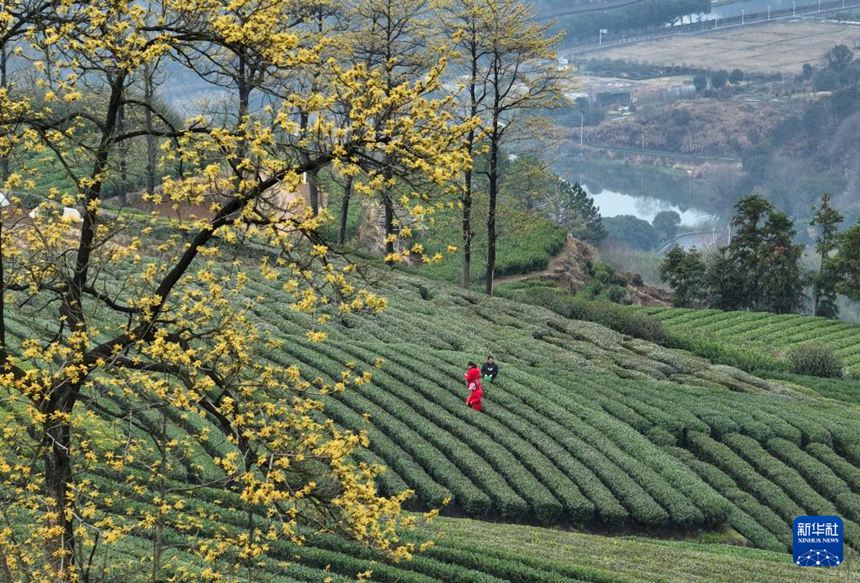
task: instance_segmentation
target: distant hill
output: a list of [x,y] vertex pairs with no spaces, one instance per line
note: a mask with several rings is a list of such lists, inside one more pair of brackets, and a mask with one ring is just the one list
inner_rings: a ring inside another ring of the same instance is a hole
[[[830,96],[803,109],[785,119],[760,141],[758,145],[744,153],[744,167],[760,191],[767,195],[777,206],[788,210],[797,216],[806,216],[823,191],[832,194],[836,203],[854,216],[860,215],[860,85],[855,85],[838,89]],[[860,76],[860,60],[855,66]]]

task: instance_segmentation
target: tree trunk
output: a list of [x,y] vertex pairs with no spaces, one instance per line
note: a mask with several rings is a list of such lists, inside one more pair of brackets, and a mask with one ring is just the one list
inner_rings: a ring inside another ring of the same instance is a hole
[[[462,228],[463,244],[462,272],[461,277],[461,283],[464,288],[469,288],[471,283],[471,249],[472,237],[471,216],[472,194],[472,170],[465,170],[465,176],[464,193],[462,198],[463,212]],[[469,148],[471,156],[471,143]]]
[[[464,288],[469,288],[471,284],[471,251],[473,234],[471,221],[473,182],[473,168],[468,168],[464,174],[464,192],[462,200],[463,208],[463,251],[461,283]],[[471,69],[469,82],[470,118],[477,118],[479,102],[477,93],[479,50],[477,32],[473,22],[469,44]],[[470,129],[467,136],[466,149],[471,160],[473,156],[476,133],[475,129]]]
[[346,185],[345,183],[341,210],[339,236],[339,244],[343,245],[345,243],[346,237],[348,215],[352,190],[353,178],[350,176],[346,178]]
[[486,293],[493,296],[494,290],[494,276],[496,256],[496,215],[498,184],[498,162],[499,140],[498,133],[495,128],[490,138],[490,155],[489,184],[489,205],[487,221],[487,260],[486,283]]
[[157,146],[155,136],[152,135],[154,131],[152,111],[149,109],[154,107],[155,70],[151,68],[151,65],[147,64],[144,71],[144,100],[147,106],[144,110],[145,122],[147,134],[146,139],[147,156],[145,173],[146,175],[146,190],[149,195],[154,193],[156,186],[156,168]]
[[[4,89],[8,89],[7,69],[7,52],[5,44],[0,49],[0,88]],[[0,179],[5,183],[6,179],[8,179],[10,173],[9,156],[3,154],[0,158]]]
[[387,256],[395,252],[395,243],[392,239],[394,234],[394,220],[395,216],[394,209],[394,203],[391,197],[391,187],[387,185],[392,181],[393,175],[391,168],[391,162],[387,156],[384,158],[384,165],[383,176],[385,183],[382,194],[382,201],[384,209],[385,254]]
[[307,172],[307,181],[309,193],[309,200],[313,216],[317,216],[319,214],[320,206],[318,183],[318,172],[317,169]]
[[[75,543],[73,518],[66,513],[71,510],[73,501],[69,497],[72,478],[70,454],[71,430],[69,422],[51,417],[52,413],[61,412],[69,415],[71,411],[71,403],[61,406],[57,403],[48,405],[44,412],[48,415],[43,437],[45,473],[44,492],[51,505],[50,509],[54,516],[49,526],[57,528],[57,534],[47,541],[46,551],[58,581],[71,581],[69,570],[75,558]],[[71,389],[58,389],[66,391]]]
[[[242,130],[237,149],[237,156],[240,161],[247,155],[248,141],[244,132],[248,119],[252,86],[251,81],[254,72],[249,72],[244,55],[239,57],[237,78],[236,76],[238,101],[237,120],[237,129]],[[236,186],[237,190],[240,179],[236,177]]]
[[[168,465],[166,445],[167,425],[167,418],[163,413],[161,416],[161,424],[158,439],[160,454],[160,465],[158,469],[159,474],[158,481],[158,495],[163,500],[165,499],[166,489],[166,482],[163,474],[167,471],[167,463]],[[161,580],[161,565],[164,548],[163,541],[163,522],[160,515],[156,522],[153,543],[152,574],[152,581],[157,581]]]
[[[128,153],[129,149],[127,141],[123,141],[118,146],[118,159],[120,182],[118,193],[121,206],[125,206],[127,202],[128,176]],[[116,128],[117,134],[123,134],[125,131],[125,107],[122,103],[118,109]]]
[[391,237],[394,232],[393,224],[394,218],[394,211],[393,202],[387,189],[383,195],[384,215],[385,245],[385,250],[386,256],[393,253],[395,249],[395,244]]
[[[313,170],[306,173],[306,179],[308,187],[308,195],[309,203],[313,216],[318,216],[320,206],[317,173],[317,170]],[[300,115],[300,127],[303,135],[306,135],[309,122],[309,115],[303,111]],[[299,157],[302,164],[310,164],[310,156],[305,152],[301,150]]]
[[[820,283],[819,284],[814,284],[813,289],[813,316],[820,316],[820,302],[821,298]],[[821,274],[820,273],[818,278],[821,278]],[[819,283],[822,280],[819,279]]]

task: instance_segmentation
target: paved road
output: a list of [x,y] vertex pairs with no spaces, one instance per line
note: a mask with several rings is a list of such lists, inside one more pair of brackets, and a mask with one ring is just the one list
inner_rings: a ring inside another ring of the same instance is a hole
[[792,9],[771,12],[769,19],[767,12],[750,13],[742,17],[708,20],[698,23],[666,28],[658,31],[651,31],[646,34],[625,37],[613,40],[605,40],[601,45],[590,40],[584,43],[566,47],[559,50],[559,55],[580,55],[615,47],[668,37],[706,34],[715,30],[761,25],[771,22],[790,20],[796,18],[817,17],[823,15],[836,13],[845,9],[860,8],[860,0],[822,0],[821,12],[816,5],[798,7],[795,14]]
[[591,143],[587,143],[584,148],[596,149],[621,153],[640,156],[679,159],[701,161],[711,161],[741,164],[742,160],[738,158],[701,154],[674,152],[655,149],[646,149],[631,147],[620,147]]

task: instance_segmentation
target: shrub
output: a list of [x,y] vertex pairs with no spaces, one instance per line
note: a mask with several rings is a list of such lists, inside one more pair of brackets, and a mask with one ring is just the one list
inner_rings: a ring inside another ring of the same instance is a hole
[[626,289],[619,285],[614,285],[607,290],[607,296],[609,300],[614,303],[619,303],[623,300],[626,295]]
[[788,359],[793,373],[826,378],[842,378],[844,365],[841,360],[835,353],[832,348],[814,345],[802,345],[788,352]]

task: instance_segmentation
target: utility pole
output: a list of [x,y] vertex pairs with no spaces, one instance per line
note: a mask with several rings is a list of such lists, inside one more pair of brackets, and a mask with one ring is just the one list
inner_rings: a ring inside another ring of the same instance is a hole
[[771,7],[768,3],[767,8],[767,20],[770,20],[771,18]]
[[793,1],[793,17],[796,17],[796,1]]
[[583,112],[579,109],[579,113],[581,117],[580,130],[580,145],[582,146],[584,143],[584,116]]

